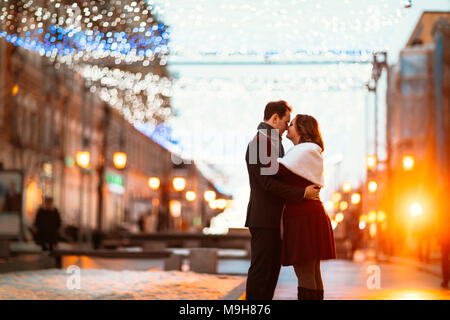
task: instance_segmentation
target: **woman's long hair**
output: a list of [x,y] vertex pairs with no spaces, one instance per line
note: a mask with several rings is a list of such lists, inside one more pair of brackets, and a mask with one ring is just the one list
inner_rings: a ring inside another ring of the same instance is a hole
[[316,144],[321,147],[323,153],[324,149],[324,145],[317,120],[313,117],[309,115],[302,114],[298,114],[296,117],[296,129],[300,136],[300,143],[311,142]]

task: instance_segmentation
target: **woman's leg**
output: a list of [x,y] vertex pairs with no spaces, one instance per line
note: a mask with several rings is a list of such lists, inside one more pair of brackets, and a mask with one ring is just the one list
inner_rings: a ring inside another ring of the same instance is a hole
[[314,290],[316,289],[315,266],[315,261],[311,260],[307,261],[294,265],[294,269],[298,279],[298,286],[304,288]]
[[320,260],[317,260],[315,264],[315,276],[316,290],[324,290],[323,283],[321,275]]

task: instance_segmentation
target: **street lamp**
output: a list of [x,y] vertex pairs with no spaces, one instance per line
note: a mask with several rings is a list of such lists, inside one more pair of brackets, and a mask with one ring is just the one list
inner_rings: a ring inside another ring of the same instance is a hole
[[332,194],[332,198],[333,202],[337,202],[340,201],[342,197],[340,193],[339,192],[335,192]]
[[337,213],[335,217],[335,219],[338,223],[343,221],[344,219],[344,214],[342,213]]
[[76,162],[79,167],[86,169],[89,167],[90,158],[90,154],[89,151],[78,151],[76,155]]
[[340,210],[345,211],[348,207],[348,202],[346,201],[341,201],[339,206]]
[[382,210],[378,211],[378,213],[377,218],[378,222],[384,222],[386,219],[386,213],[383,211]]
[[215,192],[211,190],[208,190],[204,192],[204,199],[208,202],[209,202],[215,199],[216,195],[216,193]]
[[377,218],[377,212],[375,211],[370,211],[368,215],[368,221],[372,223],[376,222]]
[[415,161],[413,156],[407,155],[409,156],[403,156],[402,163],[403,161],[403,167],[405,171],[411,171],[413,169]]
[[368,157],[367,155],[366,163],[367,167],[369,170],[373,170],[376,167],[377,163],[377,157],[374,155],[369,155]]
[[218,209],[218,205],[217,200],[213,199],[215,200],[211,200],[209,203],[209,207],[214,210],[217,209]]
[[113,155],[113,162],[116,168],[120,170],[125,168],[126,166],[127,161],[127,157],[126,153],[122,152],[115,152]]
[[169,206],[171,215],[175,218],[177,218],[181,216],[181,202],[177,200],[170,200]]
[[156,177],[152,177],[148,179],[148,183],[150,188],[153,190],[158,190],[160,186],[160,179]]
[[410,213],[413,217],[417,217],[421,215],[423,211],[422,206],[418,203],[416,202],[411,205],[409,209]]
[[184,190],[186,185],[186,181],[185,178],[181,177],[175,177],[173,180],[173,188],[177,191],[182,191]]
[[196,198],[196,193],[193,191],[187,191],[186,194],[186,199],[191,202],[195,200]]
[[19,90],[19,86],[16,84],[15,84],[12,89],[12,95],[15,96],[16,96]]
[[217,206],[217,208],[221,210],[225,209],[227,207],[227,203],[225,199],[218,199],[216,200]]
[[355,205],[359,203],[361,199],[361,195],[358,193],[354,193],[353,195],[352,193],[351,200],[352,204],[356,204]]
[[377,188],[378,187],[376,182],[374,181],[370,181],[368,184],[368,189],[370,193],[372,193],[376,192]]
[[351,183],[347,182],[343,184],[342,189],[344,193],[349,193],[351,190]]

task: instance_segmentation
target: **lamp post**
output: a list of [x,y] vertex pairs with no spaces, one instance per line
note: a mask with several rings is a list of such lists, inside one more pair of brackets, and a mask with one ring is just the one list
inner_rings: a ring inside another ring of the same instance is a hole
[[160,179],[156,177],[152,177],[148,179],[148,183],[150,188],[155,191],[159,189],[160,185]]
[[122,152],[115,152],[113,155],[113,162],[115,167],[119,170],[125,169],[127,161],[127,157],[126,153]]
[[368,155],[366,159],[366,165],[368,170],[372,170],[376,168],[377,164],[377,157],[374,155]]
[[186,199],[191,202],[193,202],[196,198],[196,193],[193,191],[187,191],[186,194]]
[[184,190],[186,186],[186,182],[185,178],[181,177],[177,177],[173,178],[173,187],[175,191],[182,191]]
[[410,171],[414,168],[415,162],[415,161],[414,157],[410,155],[405,155],[407,156],[403,156],[402,162],[403,166],[403,169],[406,171]]
[[358,193],[354,193],[353,195],[352,193],[351,200],[352,204],[354,204],[355,205],[360,203],[361,199],[361,195]]

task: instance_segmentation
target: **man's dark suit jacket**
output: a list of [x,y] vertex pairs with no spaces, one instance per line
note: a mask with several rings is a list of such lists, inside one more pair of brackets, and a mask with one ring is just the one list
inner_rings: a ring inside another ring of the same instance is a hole
[[[280,157],[284,156],[284,151],[280,141],[274,141],[271,139],[270,126],[262,122],[257,129],[268,129],[266,134],[259,131],[249,144],[246,153],[246,161],[251,191],[247,211],[247,216],[245,226],[251,228],[280,228],[281,216],[286,201],[299,202],[303,201],[305,188],[295,188],[279,181],[275,175],[265,175],[261,174],[261,168],[267,167],[271,164],[264,165],[259,153],[259,149],[264,142],[267,147],[267,156],[270,157],[270,161],[277,161],[277,155],[274,148],[278,148]],[[258,150],[257,163],[252,165],[250,162],[250,150]]]

